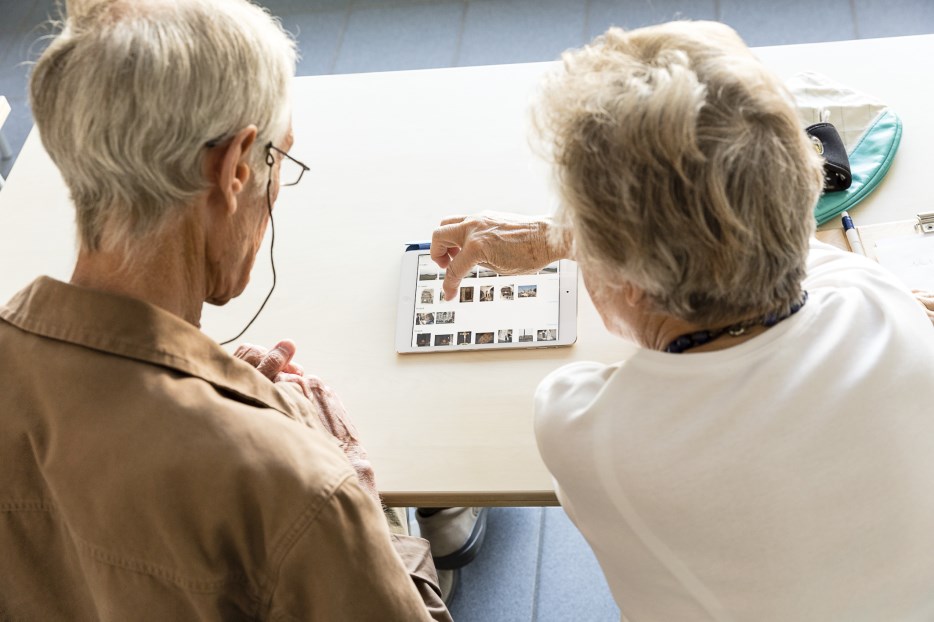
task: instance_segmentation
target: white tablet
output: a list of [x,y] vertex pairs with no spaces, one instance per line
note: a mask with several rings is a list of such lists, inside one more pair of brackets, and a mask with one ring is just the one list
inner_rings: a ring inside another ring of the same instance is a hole
[[403,255],[399,291],[396,336],[396,352],[405,353],[570,346],[577,339],[577,267],[574,261],[564,260],[551,264],[536,274],[513,276],[501,275],[477,265],[461,282],[457,297],[450,301],[443,301],[442,283],[446,274],[430,257],[428,244],[410,244]]

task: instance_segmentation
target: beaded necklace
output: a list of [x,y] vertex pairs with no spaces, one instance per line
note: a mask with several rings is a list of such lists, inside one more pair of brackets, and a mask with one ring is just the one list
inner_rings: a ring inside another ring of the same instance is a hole
[[733,337],[741,336],[750,328],[760,325],[767,328],[775,325],[798,312],[806,304],[808,297],[808,292],[804,291],[801,300],[793,304],[787,313],[780,315],[771,313],[759,318],[716,329],[706,329],[681,335],[670,342],[664,352],[673,353],[681,353],[698,346],[705,344],[726,334]]

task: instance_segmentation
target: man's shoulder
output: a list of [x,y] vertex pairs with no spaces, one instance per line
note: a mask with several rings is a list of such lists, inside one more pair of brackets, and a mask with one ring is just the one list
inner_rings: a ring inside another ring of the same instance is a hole
[[54,513],[81,549],[111,567],[145,569],[140,572],[178,578],[179,587],[231,581],[245,571],[257,591],[267,571],[289,546],[295,532],[315,523],[332,528],[343,519],[333,508],[356,475],[331,437],[302,423],[297,415],[258,402],[255,398],[175,370],[33,335],[0,321],[0,433],[0,450],[16,468],[0,477],[6,490],[21,496],[54,499]]
[[296,395],[276,406],[258,401],[253,395],[169,368],[26,333],[0,321],[0,383],[0,406],[10,414],[3,428],[31,436],[27,445],[13,438],[9,441],[32,447],[48,482],[77,492],[61,496],[66,514],[71,496],[79,514],[85,514],[82,504],[90,493],[107,505],[111,499],[115,513],[131,505],[145,515],[172,521],[176,516],[207,525],[216,521],[231,524],[251,512],[274,515],[276,524],[296,515],[315,498],[323,502],[354,472],[331,436],[302,422],[309,416],[298,408]]
[[190,462],[191,468],[211,482],[219,483],[222,479],[242,490],[252,483],[256,484],[255,496],[270,497],[293,494],[306,495],[331,489],[353,472],[333,438],[319,428],[311,428],[302,421],[309,415],[300,410],[297,396],[290,396],[289,404],[295,410],[286,412],[214,385],[200,378],[169,372],[149,379],[151,390],[147,396],[154,421],[149,438],[157,434],[165,438],[163,458],[168,462],[180,458]]

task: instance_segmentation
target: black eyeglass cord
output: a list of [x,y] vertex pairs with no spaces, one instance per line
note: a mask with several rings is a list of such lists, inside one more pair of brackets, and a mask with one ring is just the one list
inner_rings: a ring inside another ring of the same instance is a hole
[[270,261],[272,272],[272,285],[264,300],[254,316],[243,329],[235,336],[227,340],[220,343],[220,345],[227,345],[240,338],[251,326],[258,317],[265,307],[271,296],[276,286],[277,277],[273,253],[275,238],[275,227],[272,213],[271,192],[271,177],[267,183],[266,193],[267,199],[267,205],[270,222],[271,233],[270,248]]

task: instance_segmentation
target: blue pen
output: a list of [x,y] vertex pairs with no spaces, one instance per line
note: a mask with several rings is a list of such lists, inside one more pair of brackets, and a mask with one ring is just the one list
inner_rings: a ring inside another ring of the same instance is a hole
[[851,218],[845,210],[842,214],[842,220],[844,231],[850,247],[851,251],[857,254],[866,256],[864,250],[854,224]]
[[425,243],[409,243],[406,248],[406,252],[422,250],[430,250],[430,241]]

